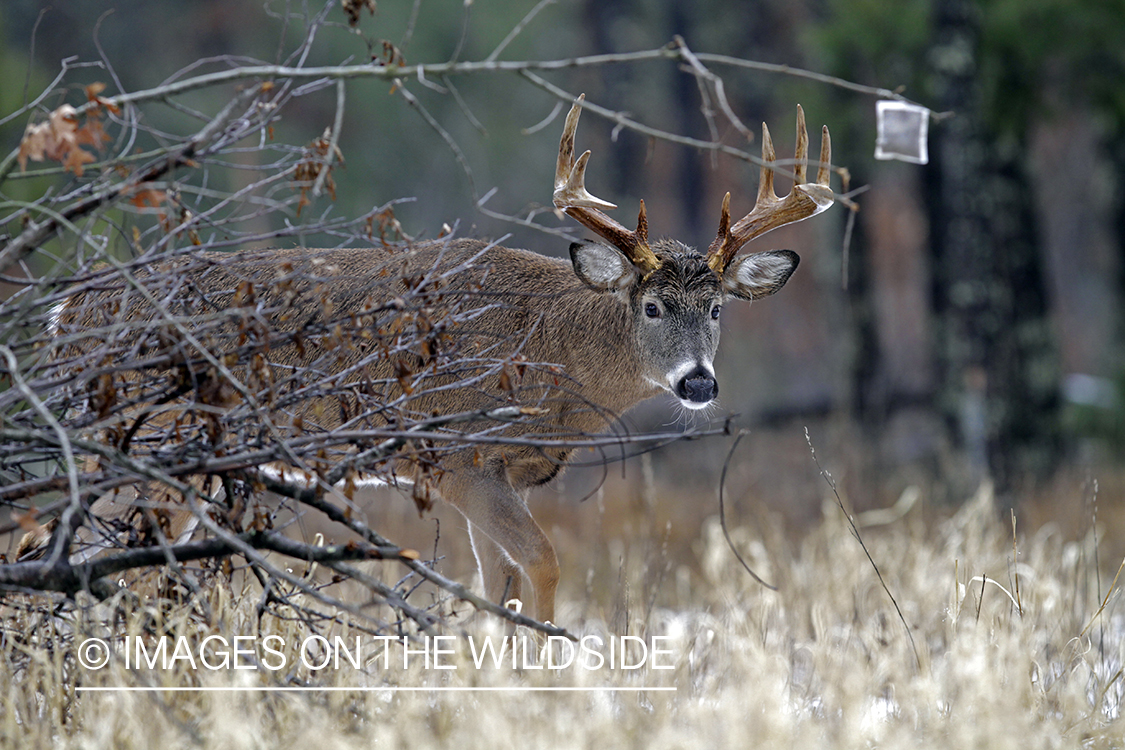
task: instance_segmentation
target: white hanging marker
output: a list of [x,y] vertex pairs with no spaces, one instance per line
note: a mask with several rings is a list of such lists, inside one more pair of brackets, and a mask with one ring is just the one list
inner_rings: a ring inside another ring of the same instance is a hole
[[874,158],[881,160],[889,160],[894,159],[917,164],[928,164],[928,149],[927,144],[930,109],[919,105],[889,100],[877,101],[877,140]]

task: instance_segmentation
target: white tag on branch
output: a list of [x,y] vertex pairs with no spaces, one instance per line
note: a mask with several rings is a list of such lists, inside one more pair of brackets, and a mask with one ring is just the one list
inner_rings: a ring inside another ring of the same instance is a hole
[[875,152],[875,159],[886,160],[895,159],[917,164],[928,164],[928,149],[927,144],[930,110],[920,105],[888,100],[877,101],[877,140]]

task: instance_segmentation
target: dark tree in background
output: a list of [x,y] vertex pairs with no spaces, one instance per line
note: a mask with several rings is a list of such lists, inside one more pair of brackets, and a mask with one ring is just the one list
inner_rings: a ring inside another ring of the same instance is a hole
[[934,108],[954,113],[936,129],[932,145],[934,163],[927,172],[933,261],[933,303],[937,335],[941,410],[954,429],[971,467],[981,474],[987,469],[1003,490],[1026,470],[1048,472],[1057,455],[1058,383],[1029,183],[1021,163],[1022,151],[1007,145],[983,123],[977,59],[980,48],[978,6],[968,0],[943,0],[934,7],[934,42],[930,50]]

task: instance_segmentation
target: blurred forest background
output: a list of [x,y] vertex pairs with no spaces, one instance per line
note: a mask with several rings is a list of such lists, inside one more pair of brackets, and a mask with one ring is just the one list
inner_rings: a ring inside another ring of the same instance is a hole
[[[759,121],[769,122],[780,156],[791,155],[795,103],[803,104],[812,130],[828,123],[833,135],[833,162],[847,168],[860,210],[850,231],[844,208],[758,241],[758,249],[788,246],[802,255],[802,266],[782,293],[759,305],[729,305],[720,355],[721,411],[754,430],[749,446],[741,449],[731,481],[794,519],[817,514],[824,487],[805,445],[804,426],[856,505],[884,505],[910,484],[921,484],[933,501],[961,500],[986,476],[993,477],[1010,503],[1061,474],[1080,497],[1083,477],[1114,470],[1125,442],[1125,85],[1125,5],[1118,0],[756,0],[560,0],[544,8],[502,53],[501,60],[541,60],[659,48],[680,34],[692,50],[808,69],[860,83],[897,90],[939,114],[931,123],[929,165],[875,161],[875,97],[852,90],[775,73],[722,67],[733,109],[757,134]],[[563,256],[567,241],[479,211],[478,198],[491,210],[519,216],[548,203],[561,119],[536,129],[557,105],[550,95],[508,74],[459,77],[456,96],[413,83],[410,89],[458,143],[473,179],[439,135],[382,80],[350,81],[333,211],[355,215],[401,196],[415,199],[394,207],[406,233],[433,238],[447,223],[463,235],[506,238],[505,243]],[[77,98],[83,83],[106,82],[105,96],[156,86],[187,65],[228,56],[278,63],[318,6],[255,0],[130,0],[75,2],[8,0],[0,8],[0,117],[19,108],[54,78],[64,58],[113,63],[76,68],[66,80]],[[590,191],[621,206],[618,218],[627,223],[641,197],[647,202],[652,231],[704,247],[714,235],[723,193],[734,193],[732,210],[745,212],[753,200],[758,170],[585,118],[579,147],[594,150]],[[409,63],[482,59],[536,4],[535,0],[381,0],[353,31],[338,10],[306,64],[356,63],[381,56],[389,39]],[[544,72],[551,81],[654,126],[706,140],[709,136],[695,79],[666,62]],[[708,441],[665,449],[653,462],[661,480],[714,488],[728,446]],[[308,143],[334,121],[336,98],[331,85],[289,109],[281,126],[293,142]],[[652,402],[628,417],[640,429],[677,420],[669,404]],[[27,117],[0,124],[3,152],[17,148]],[[214,113],[229,90],[203,90],[194,105]],[[51,183],[39,178],[12,182],[30,200]],[[168,121],[188,116],[169,107]],[[266,155],[247,148],[247,162]],[[329,210],[323,197],[312,210]]]

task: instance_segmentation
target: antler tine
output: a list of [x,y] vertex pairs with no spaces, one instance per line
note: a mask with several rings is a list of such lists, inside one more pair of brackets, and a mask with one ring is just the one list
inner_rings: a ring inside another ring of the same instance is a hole
[[822,140],[820,154],[820,161],[817,174],[817,184],[827,187],[830,185],[831,157],[831,141],[827,124],[822,127]]
[[584,184],[586,167],[591,154],[588,149],[575,160],[574,153],[575,134],[581,113],[580,103],[584,100],[584,94],[579,96],[567,116],[560,144],[555,177],[553,200],[554,205],[615,246],[640,270],[647,274],[659,267],[660,263],[648,245],[647,220],[643,201],[641,201],[637,229],[632,232],[598,209],[615,209],[616,205],[599,199],[588,192]]
[[[729,238],[730,232],[730,224],[731,220],[729,208],[730,204],[731,193],[728,191],[724,196],[721,211],[720,223],[717,235],[716,242],[719,242],[720,239],[725,240]],[[712,249],[716,246],[713,242]]]
[[639,203],[638,223],[636,231],[634,233],[637,238],[639,245],[648,248],[648,227],[646,210],[644,200],[640,198]]
[[778,199],[774,188],[774,174],[772,166],[776,158],[775,151],[767,124],[762,122],[762,159],[763,163],[760,169],[760,177],[758,193],[755,205],[757,205]]
[[826,125],[822,130],[821,156],[815,184],[806,182],[807,172],[808,138],[803,110],[798,104],[797,125],[797,142],[795,152],[795,183],[789,194],[781,198],[774,193],[773,176],[776,156],[767,126],[763,122],[762,155],[763,162],[757,198],[752,211],[734,224],[730,225],[729,194],[725,197],[718,232],[708,251],[708,265],[721,275],[737,252],[749,241],[778,227],[808,218],[825,210],[833,204],[834,196],[829,184],[831,151],[830,137]]
[[798,103],[797,108],[797,116],[796,135],[794,180],[795,184],[802,184],[806,182],[808,149],[809,141],[803,109]]

